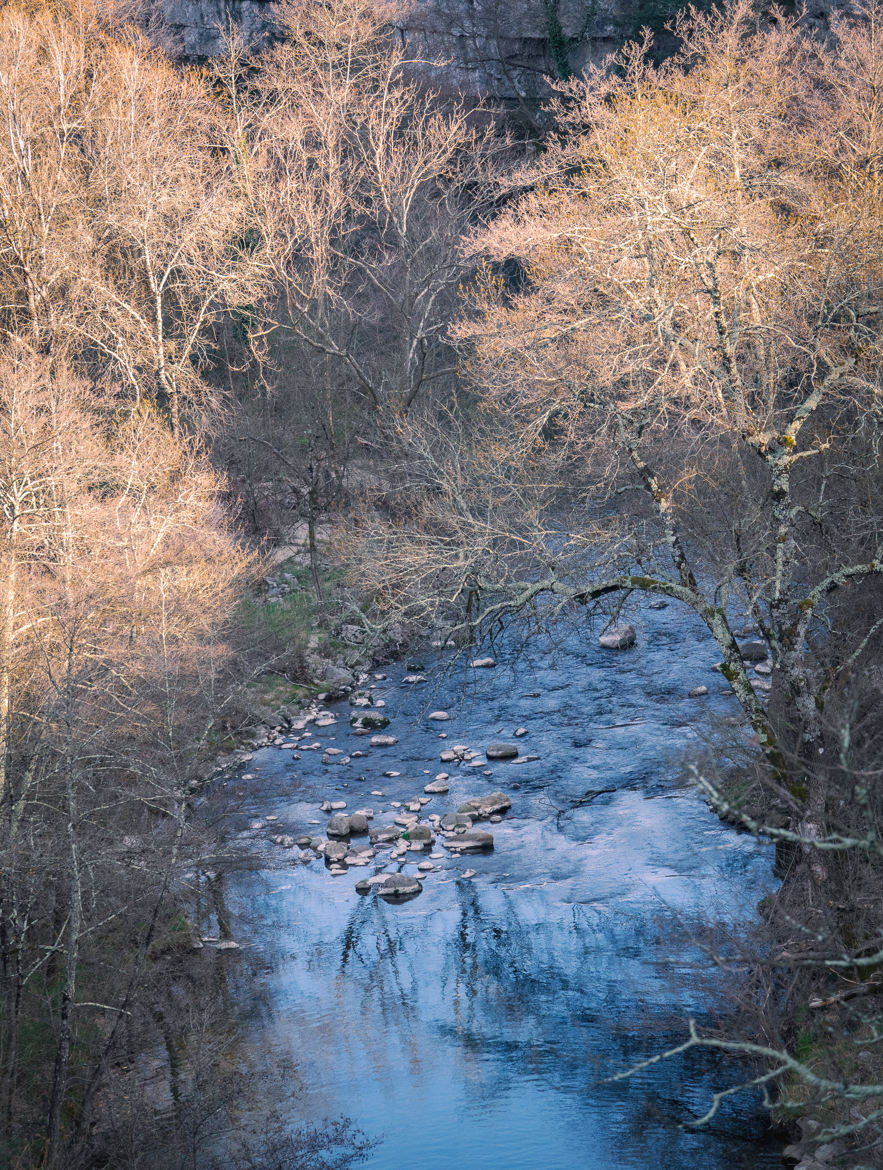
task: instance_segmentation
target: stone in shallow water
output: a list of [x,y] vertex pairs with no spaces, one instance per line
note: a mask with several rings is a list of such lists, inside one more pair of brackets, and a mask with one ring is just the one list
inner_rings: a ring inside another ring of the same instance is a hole
[[439,710],[432,712],[428,715],[428,719],[435,721],[446,721],[450,719],[450,716],[448,712]]
[[600,645],[605,648],[616,649],[623,649],[633,646],[636,640],[636,631],[634,626],[628,623],[614,625],[600,635],[598,640]]
[[428,872],[432,871],[435,867],[432,862],[427,860],[419,863],[417,867],[418,871],[424,872]]
[[520,738],[528,734],[528,729],[524,727],[517,727],[514,732],[514,736]]
[[513,744],[504,742],[498,742],[488,745],[485,751],[485,754],[488,760],[507,760],[516,758],[519,755],[517,746]]
[[424,793],[431,795],[443,795],[449,793],[449,786],[443,781],[434,781],[424,786]]
[[476,818],[481,818],[508,812],[511,808],[511,800],[504,792],[497,791],[487,795],[470,799],[458,809],[458,813],[470,813]]
[[447,838],[445,844],[448,849],[455,852],[469,852],[490,851],[494,850],[494,839],[491,833],[478,830],[470,830],[465,833]]
[[350,835],[350,818],[342,814],[337,814],[331,817],[326,827],[326,831],[329,837],[345,837]]
[[493,669],[496,665],[496,660],[492,657],[483,657],[471,660],[469,666],[473,669]]
[[386,899],[395,901],[404,900],[418,895],[422,890],[422,885],[416,877],[404,874],[392,874],[386,876],[385,880],[377,887],[378,894]]
[[397,737],[390,735],[373,735],[369,741],[371,747],[383,747],[392,746],[398,743]]
[[344,861],[348,852],[348,848],[345,844],[338,842],[328,842],[323,851],[326,864],[333,865]]
[[700,685],[693,688],[688,692],[688,698],[695,698],[704,696],[708,694],[708,689],[705,685]]
[[759,641],[749,641],[739,645],[739,650],[743,660],[753,662],[765,662],[769,657],[769,651],[765,642]]
[[460,876],[465,879],[469,879],[476,876],[477,871],[472,869],[468,869]]
[[442,817],[440,823],[441,830],[452,831],[459,827],[468,828],[472,828],[474,817],[472,813],[449,813]]
[[350,815],[349,820],[349,830],[351,834],[361,835],[367,833],[369,829],[369,823],[368,818],[365,814],[357,812]]
[[418,824],[411,824],[403,835],[404,838],[413,843],[418,842],[432,842],[434,839],[433,834],[428,825]]
[[369,836],[372,843],[387,843],[397,841],[401,835],[401,829],[393,824],[386,826],[380,826],[371,828]]

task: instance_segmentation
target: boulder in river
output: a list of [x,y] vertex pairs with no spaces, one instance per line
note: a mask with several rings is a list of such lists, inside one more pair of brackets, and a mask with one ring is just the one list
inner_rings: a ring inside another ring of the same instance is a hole
[[634,626],[628,623],[618,623],[605,630],[599,637],[599,643],[602,647],[612,649],[623,649],[633,646],[636,640],[636,631]]
[[490,657],[481,657],[470,661],[469,666],[473,669],[490,669],[495,668],[496,662],[494,658]]
[[688,698],[695,698],[704,696],[708,694],[708,688],[702,684],[691,689],[688,693]]
[[347,845],[341,842],[333,841],[328,841],[323,852],[326,864],[331,865],[338,864],[344,861],[348,851]]
[[424,786],[424,793],[431,795],[443,795],[449,793],[449,787],[445,780],[435,780]]
[[349,830],[351,834],[358,835],[362,835],[368,833],[369,829],[369,821],[367,815],[357,812],[350,815],[349,820]]
[[372,843],[389,843],[397,841],[400,837],[402,832],[401,828],[395,825],[388,825],[386,826],[377,826],[370,829],[369,836]]
[[385,880],[377,886],[377,893],[386,899],[393,901],[402,901],[417,896],[422,890],[422,885],[416,877],[404,874],[391,874],[386,876]]
[[459,814],[467,813],[478,819],[501,814],[507,812],[511,809],[511,799],[504,792],[498,791],[487,795],[470,799],[457,809]]
[[411,826],[402,834],[403,838],[413,843],[420,842],[426,842],[430,843],[434,840],[434,836],[429,826],[417,823]]
[[517,746],[511,743],[499,742],[489,744],[485,751],[486,758],[489,760],[507,760],[516,758],[519,754]]
[[348,837],[351,831],[350,818],[343,814],[337,814],[331,817],[326,827],[326,831],[329,837]]
[[431,712],[428,716],[428,720],[438,721],[446,721],[450,719],[449,713],[445,711],[439,710]]
[[470,830],[465,833],[447,838],[445,842],[447,849],[456,852],[473,852],[492,851],[494,847],[494,839],[491,833],[479,830]]
[[388,727],[390,720],[386,715],[371,710],[370,712],[354,713],[350,715],[350,724],[355,730],[366,731],[378,731]]
[[471,828],[474,822],[474,815],[470,812],[465,813],[449,813],[442,817],[439,823],[441,829],[445,831],[453,831],[459,828],[463,828],[467,829]]
[[769,656],[769,650],[765,642],[759,641],[750,641],[740,644],[739,649],[741,655],[744,661],[755,662],[766,661]]
[[394,736],[390,735],[373,735],[370,740],[370,746],[375,747],[384,747],[393,746],[398,743],[398,739]]

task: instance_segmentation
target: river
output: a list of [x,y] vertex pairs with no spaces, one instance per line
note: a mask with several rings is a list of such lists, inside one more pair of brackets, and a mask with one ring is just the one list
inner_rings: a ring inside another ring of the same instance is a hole
[[[271,1052],[289,1067],[292,1121],[345,1116],[378,1141],[363,1164],[371,1170],[531,1170],[556,1164],[596,1170],[725,1170],[783,1165],[760,1102],[750,1093],[729,1098],[706,1128],[689,1125],[710,1103],[711,1094],[745,1075],[735,1064],[698,1052],[657,1064],[621,1082],[604,1079],[683,1040],[687,1015],[705,1019],[726,987],[690,934],[712,919],[728,926],[756,917],[755,904],[774,883],[771,851],[721,823],[683,780],[682,759],[697,749],[708,719],[738,714],[721,676],[710,669],[718,655],[703,626],[674,605],[638,613],[639,643],[626,651],[603,650],[588,626],[561,627],[558,636],[496,647],[496,668],[445,674],[424,657],[425,682],[406,683],[406,664],[372,671],[363,687],[384,704],[396,745],[372,748],[351,733],[346,701],[326,706],[336,722],[261,750],[226,786],[241,802],[235,825],[245,861],[227,882],[234,936],[240,941],[234,999],[255,1051]],[[427,854],[408,854],[404,866],[380,852],[373,864],[333,877],[320,858],[303,865],[294,851],[271,843],[273,834],[321,834],[328,818],[318,808],[325,799],[374,811],[373,825],[386,824],[441,771],[449,774],[450,794],[433,796],[423,813],[455,811],[464,800],[500,789],[512,798],[511,812],[492,826],[494,852],[457,858],[442,848],[419,897],[399,905],[355,892],[355,883],[382,869],[412,873]],[[498,739],[518,744],[516,762],[441,764],[440,752],[457,743],[481,751]],[[590,790],[615,789],[570,809]],[[447,723],[426,718],[435,708],[449,711]],[[686,698],[696,685],[708,686],[707,697]],[[341,764],[356,749],[369,754]]]

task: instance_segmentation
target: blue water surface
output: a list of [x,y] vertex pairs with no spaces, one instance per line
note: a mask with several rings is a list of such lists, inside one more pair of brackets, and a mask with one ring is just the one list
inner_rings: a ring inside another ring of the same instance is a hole
[[[422,659],[426,682],[407,684],[404,664],[368,675],[373,697],[384,701],[395,746],[368,749],[368,738],[353,736],[346,702],[328,705],[338,722],[285,745],[262,749],[230,784],[241,796],[242,868],[228,877],[235,936],[243,945],[237,1007],[257,1050],[270,1049],[289,1067],[292,1123],[345,1115],[378,1141],[364,1165],[374,1170],[524,1170],[559,1165],[596,1170],[707,1170],[782,1166],[761,1105],[750,1093],[729,1098],[706,1128],[689,1123],[708,1108],[712,1093],[746,1077],[745,1069],[705,1052],[663,1061],[614,1084],[605,1079],[684,1040],[688,1015],[704,1020],[727,985],[691,936],[712,919],[728,926],[754,919],[756,903],[773,884],[771,851],[720,823],[681,775],[709,720],[739,714],[713,665],[716,648],[699,622],[673,607],[638,612],[638,645],[626,651],[604,651],[589,626],[562,627],[557,638],[498,646],[494,670],[443,672],[441,663]],[[511,813],[494,826],[494,853],[459,858],[442,853],[418,898],[398,906],[354,891],[355,882],[380,871],[414,873],[425,853],[394,863],[382,852],[371,865],[333,878],[320,859],[305,865],[269,840],[273,832],[322,834],[327,818],[317,807],[326,798],[373,810],[375,825],[387,823],[441,771],[449,773],[450,795],[433,797],[424,813],[453,811],[468,798],[502,788],[512,799]],[[502,738],[535,761],[487,764],[480,752]],[[440,751],[462,743],[479,753],[480,767],[439,763]],[[322,750],[301,750],[315,743],[370,754],[345,764],[322,764]],[[574,809],[572,801],[599,787],[616,789]],[[445,724],[425,717],[439,707],[452,714]],[[256,831],[247,826],[268,814],[279,818]],[[690,688],[707,685],[707,698],[687,699]]]

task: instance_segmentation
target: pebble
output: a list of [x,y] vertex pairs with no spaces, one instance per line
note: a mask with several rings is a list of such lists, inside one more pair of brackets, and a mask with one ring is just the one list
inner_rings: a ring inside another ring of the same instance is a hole
[[268,822],[274,822],[279,820],[278,815],[267,815],[263,818]]
[[392,746],[398,743],[398,739],[394,736],[388,735],[373,735],[369,741],[371,747],[381,747]]
[[469,666],[473,669],[493,669],[496,665],[496,660],[492,657],[475,658],[469,662]]
[[374,796],[381,797],[385,795],[382,791],[376,790],[372,790],[370,794]]
[[708,694],[708,687],[701,685],[691,689],[688,693],[688,698],[695,698],[704,696]]
[[438,853],[432,853],[429,855],[431,860],[439,860],[443,859],[445,854],[436,852]]
[[431,861],[424,861],[417,864],[418,871],[424,872],[428,872],[432,871],[435,867]]
[[428,717],[430,720],[437,721],[446,721],[450,719],[449,713],[445,711],[439,710],[430,713]]
[[400,776],[400,772],[392,770],[388,770],[383,773],[385,778],[395,778]]
[[346,801],[331,801],[330,804],[330,809],[334,811],[338,811],[346,808],[347,806]]
[[514,736],[520,738],[528,734],[528,729],[523,727],[517,727],[514,732]]
[[461,876],[462,878],[467,879],[471,878],[476,876],[477,871],[471,869],[467,869]]

